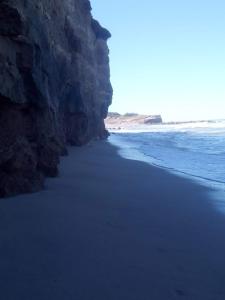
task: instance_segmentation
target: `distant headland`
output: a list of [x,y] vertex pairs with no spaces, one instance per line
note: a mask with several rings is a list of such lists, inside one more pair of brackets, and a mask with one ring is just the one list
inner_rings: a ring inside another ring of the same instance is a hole
[[224,122],[225,120],[225,119],[219,119],[209,120],[205,119],[180,121],[171,121],[167,122],[163,121],[161,115],[146,115],[135,113],[128,113],[122,114],[115,112],[109,112],[107,117],[105,120],[105,124],[107,129],[109,130],[136,129],[142,127],[142,125],[150,126],[151,125],[183,125],[187,124],[208,123],[213,123]]
[[127,113],[122,115],[116,112],[109,112],[107,117],[105,121],[106,127],[109,129],[118,129],[131,127],[137,125],[149,125],[162,124],[162,119],[161,115],[143,115],[135,113]]

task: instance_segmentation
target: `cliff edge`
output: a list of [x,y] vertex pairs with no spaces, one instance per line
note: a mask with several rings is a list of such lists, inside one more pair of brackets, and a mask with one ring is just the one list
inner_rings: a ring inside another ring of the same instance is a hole
[[92,18],[90,0],[42,0],[38,1],[16,0],[1,0],[0,5],[0,145],[0,193],[1,197],[36,191],[42,188],[45,176],[56,176],[58,172],[59,157],[66,152],[65,144],[81,145],[94,138],[106,138],[107,134],[104,123],[112,97],[112,88],[110,82],[109,62],[107,40],[111,35],[106,29],[102,28],[98,22]]

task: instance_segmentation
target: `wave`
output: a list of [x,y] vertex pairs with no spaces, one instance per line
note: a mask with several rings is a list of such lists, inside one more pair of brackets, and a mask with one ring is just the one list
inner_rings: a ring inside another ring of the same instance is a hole
[[162,132],[158,131],[156,132],[126,132],[113,135],[112,134],[111,141],[122,149],[121,155],[127,158],[143,161],[151,164],[192,178],[204,180],[208,182],[225,185],[225,175],[224,171],[225,161],[225,134],[221,136],[206,133],[196,134],[194,132],[172,131],[166,131]]

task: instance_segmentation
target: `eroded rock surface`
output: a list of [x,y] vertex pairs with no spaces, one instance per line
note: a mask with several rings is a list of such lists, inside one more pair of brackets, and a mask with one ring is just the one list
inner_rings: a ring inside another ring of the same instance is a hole
[[112,88],[110,82],[108,48],[106,43],[111,34],[91,17],[91,6],[89,0],[41,0],[37,1],[21,0],[0,0],[0,7],[0,148],[0,197],[39,190],[43,185],[44,177],[49,176],[57,176],[58,170],[59,156],[66,153],[66,144],[81,145],[94,138],[107,138],[104,122],[112,96]]

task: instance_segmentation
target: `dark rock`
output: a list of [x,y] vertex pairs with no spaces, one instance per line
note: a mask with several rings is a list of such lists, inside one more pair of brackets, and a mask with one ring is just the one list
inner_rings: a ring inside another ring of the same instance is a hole
[[36,191],[42,188],[45,176],[57,176],[58,170],[59,156],[66,154],[66,144],[81,145],[93,139],[102,139],[108,136],[104,123],[112,97],[112,89],[109,78],[110,78],[108,51],[106,40],[111,36],[107,30],[101,27],[99,23],[92,18],[90,0],[76,0],[72,1],[60,0],[21,1],[13,0],[1,0],[0,5],[0,145],[0,197]]
[[95,34],[97,39],[101,39],[106,40],[110,38],[111,37],[111,33],[106,29],[102,27],[101,26],[97,20],[92,19],[92,24],[91,22],[92,28]]
[[[14,37],[19,35],[22,34],[23,30],[23,25],[22,18],[17,8],[15,8],[6,3],[8,2],[6,1],[2,1],[0,7],[0,35],[3,35],[9,37]],[[6,21],[7,19],[7,23]]]
[[153,115],[146,117],[144,120],[144,124],[160,124],[162,123],[162,119],[161,115]]

